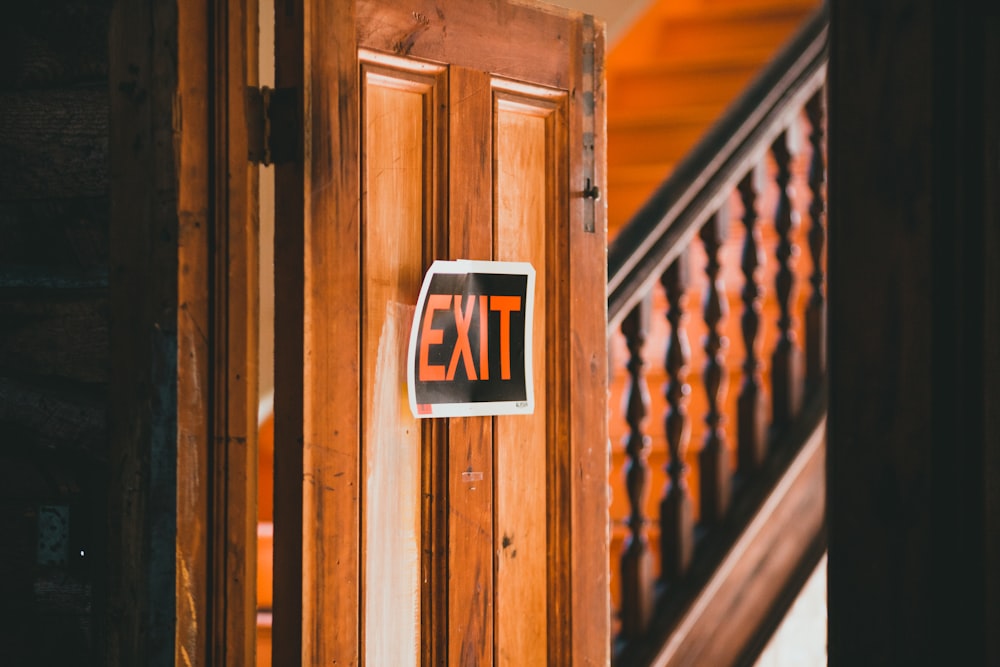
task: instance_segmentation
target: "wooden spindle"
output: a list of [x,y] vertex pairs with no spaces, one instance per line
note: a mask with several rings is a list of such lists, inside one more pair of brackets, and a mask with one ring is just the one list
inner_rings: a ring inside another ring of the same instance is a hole
[[725,351],[729,344],[722,332],[720,324],[728,315],[728,303],[720,273],[719,251],[727,235],[730,219],[730,208],[726,205],[701,228],[700,235],[707,257],[705,271],[707,282],[703,305],[703,310],[707,331],[703,344],[706,357],[703,373],[703,380],[707,398],[706,431],[699,457],[701,510],[700,517],[702,523],[708,525],[720,522],[729,504],[731,484],[731,469],[721,407],[726,391]]
[[622,582],[621,595],[621,634],[626,637],[637,637],[645,631],[652,613],[653,589],[651,558],[647,533],[647,519],[644,514],[645,501],[648,495],[649,471],[647,460],[650,447],[650,437],[642,431],[649,409],[650,400],[643,367],[642,349],[646,340],[649,320],[649,299],[647,298],[631,311],[620,326],[630,355],[627,364],[628,390],[625,402],[625,417],[629,430],[624,439],[625,449],[628,459],[625,472],[626,488],[630,505],[629,530],[621,563]]
[[824,130],[824,92],[822,88],[806,104],[806,114],[811,127],[809,138],[812,153],[810,163],[808,179],[812,199],[809,206],[810,226],[808,237],[813,270],[809,278],[812,290],[806,310],[806,389],[810,392],[821,382],[826,362],[826,304],[823,290],[824,276],[822,261],[826,235],[825,224],[825,200],[824,185],[826,176]]
[[666,354],[665,367],[668,377],[665,393],[668,405],[665,423],[669,460],[666,468],[668,480],[660,507],[661,523],[661,577],[666,583],[675,581],[687,570],[693,551],[693,517],[690,497],[686,481],[686,465],[684,460],[689,434],[685,404],[691,388],[686,382],[690,350],[684,327],[686,296],[688,281],[688,258],[686,249],[670,266],[661,278],[668,304],[667,317],[671,330]]
[[778,321],[778,338],[772,357],[771,371],[772,387],[772,426],[776,431],[788,424],[797,409],[799,393],[799,359],[791,311],[791,298],[795,277],[791,267],[791,261],[797,250],[792,241],[792,233],[798,224],[799,217],[792,205],[793,190],[791,185],[789,131],[784,131],[772,145],[771,150],[777,166],[776,182],[778,187],[778,200],[774,220],[778,241],[775,255],[778,263],[775,284],[780,315]]
[[745,236],[742,249],[741,266],[744,277],[744,285],[741,295],[743,306],[741,321],[741,331],[746,352],[743,365],[743,379],[738,400],[738,470],[745,479],[762,463],[766,450],[766,437],[764,413],[764,391],[762,383],[758,344],[758,334],[760,322],[762,288],[759,275],[766,259],[761,244],[756,202],[763,178],[762,169],[758,166],[751,170],[740,182],[738,188],[744,210],[742,221],[745,228]]

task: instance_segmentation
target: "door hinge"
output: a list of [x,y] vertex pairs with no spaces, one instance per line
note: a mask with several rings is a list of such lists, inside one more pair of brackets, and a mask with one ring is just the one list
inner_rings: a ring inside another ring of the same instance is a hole
[[266,165],[287,163],[294,161],[298,153],[299,139],[296,89],[290,88],[247,87],[248,144],[248,160],[256,164]]
[[597,201],[601,198],[595,171],[596,126],[595,121],[596,68],[595,55],[595,31],[594,18],[590,15],[584,15],[583,20],[582,86],[583,130],[582,160],[584,185],[583,194],[585,199],[583,227],[585,232],[592,233],[596,232]]

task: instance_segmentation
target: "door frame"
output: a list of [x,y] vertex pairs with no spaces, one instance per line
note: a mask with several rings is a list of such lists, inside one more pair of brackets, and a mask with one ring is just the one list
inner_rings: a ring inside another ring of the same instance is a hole
[[109,84],[111,367],[109,406],[109,511],[107,551],[108,580],[102,629],[108,665],[253,664],[255,647],[257,364],[257,167],[248,162],[246,92],[257,76],[257,0],[116,2],[110,15]]

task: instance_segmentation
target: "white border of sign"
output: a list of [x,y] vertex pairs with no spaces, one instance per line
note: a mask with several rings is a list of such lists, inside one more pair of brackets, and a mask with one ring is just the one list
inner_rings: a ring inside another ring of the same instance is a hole
[[[508,262],[473,260],[436,260],[427,271],[422,284],[411,329],[407,357],[407,388],[408,400],[412,414],[417,418],[490,416],[501,415],[533,414],[535,406],[533,375],[533,322],[536,274],[533,266],[527,262]],[[527,401],[472,402],[431,404],[428,411],[418,414],[415,393],[415,366],[418,330],[432,276],[440,274],[469,274],[484,273],[519,275],[527,275],[527,288],[525,310],[525,351],[524,358]]]

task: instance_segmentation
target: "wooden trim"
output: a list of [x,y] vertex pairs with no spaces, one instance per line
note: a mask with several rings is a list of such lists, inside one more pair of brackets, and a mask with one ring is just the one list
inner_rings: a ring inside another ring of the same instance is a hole
[[[226,0],[189,4],[166,0],[154,3],[117,3],[111,23],[111,314],[112,325],[110,526],[107,664],[252,664],[254,646],[255,482],[256,450],[256,291],[255,172],[248,168],[243,103],[251,38],[246,0]],[[218,31],[211,34],[211,11]]]
[[[479,0],[411,0],[399,3],[376,3],[359,0],[357,17],[358,39],[361,46],[386,53],[433,60],[538,84],[567,89],[570,85],[565,79],[575,52],[570,48],[557,52],[551,47],[552,35],[559,35],[568,42],[572,23],[579,13],[551,5],[509,2],[498,2],[485,5]],[[511,50],[508,35],[517,35],[518,48]],[[495,30],[496,25],[504,25],[504,30]],[[535,57],[540,53],[546,54],[545,58]]]
[[360,261],[330,261],[332,249],[359,249],[359,82],[354,3],[297,0],[276,10],[276,86],[295,88],[305,143],[299,161],[276,167],[275,285],[276,289],[275,446],[274,665],[356,664],[360,655],[360,362]]
[[[595,269],[596,258],[606,258],[607,209],[605,200],[594,201],[581,196],[585,189],[583,164],[584,128],[585,99],[583,57],[572,57],[569,136],[570,148],[570,175],[569,264],[564,273],[568,282],[570,321],[574,323],[568,350],[569,386],[581,393],[570,409],[568,482],[569,486],[569,539],[570,573],[569,630],[565,646],[570,648],[572,665],[606,665],[610,663],[610,587],[608,497],[610,446],[607,433],[607,304],[594,296],[605,293],[607,281],[606,260]],[[593,41],[595,70],[593,76],[594,168],[599,189],[606,192],[606,94],[604,72],[605,33],[603,23],[586,17],[573,25],[569,40],[571,54],[583,54],[585,44]],[[584,230],[585,206],[594,205],[595,232]]]
[[757,633],[760,620],[766,617],[774,603],[785,591],[787,581],[823,532],[825,497],[825,416],[819,422],[781,480],[758,511],[652,662],[655,666],[709,664],[734,664]]
[[[179,167],[172,143],[178,78],[175,47],[178,37],[178,23],[172,2],[115,2],[110,21],[109,89],[111,104],[109,147],[111,208],[110,223],[110,327],[111,369],[109,395],[109,525],[106,665],[168,665],[174,663],[175,616],[176,452],[177,331],[177,183]],[[196,610],[202,601],[194,599]]]
[[212,503],[207,524],[211,533],[211,617],[210,663],[253,665],[256,646],[257,483],[258,333],[258,168],[248,160],[249,147],[245,89],[257,81],[256,0],[211,0],[214,19],[211,54],[212,96],[210,100],[211,127],[208,174],[212,187],[212,313],[212,428],[210,463],[212,474]]
[[212,355],[219,343],[215,334],[217,324],[210,293],[219,290],[212,280],[215,270],[211,249],[219,219],[210,202],[218,181],[212,175],[210,139],[215,125],[209,107],[215,76],[203,64],[209,56],[210,32],[207,2],[178,8],[179,34],[189,38],[178,42],[180,109],[184,122],[179,142],[183,177],[179,179],[178,207],[180,216],[177,265],[173,268],[178,276],[178,401],[177,504],[176,567],[177,623],[174,661],[181,666],[208,660],[214,649],[214,636],[220,633],[210,623],[216,605],[209,572],[217,567],[211,553],[217,549],[209,518],[216,512],[212,495],[216,474],[211,465],[214,458],[211,413],[219,408],[212,381],[219,374]]

